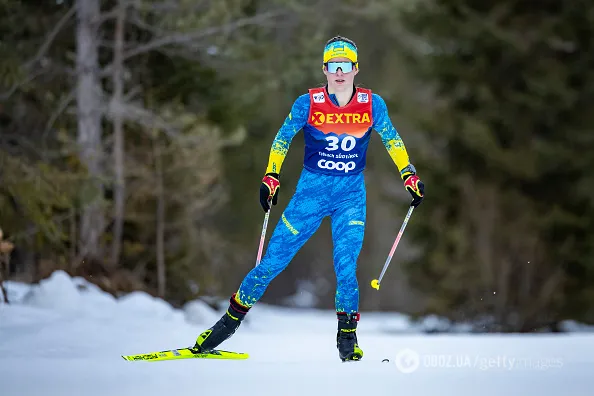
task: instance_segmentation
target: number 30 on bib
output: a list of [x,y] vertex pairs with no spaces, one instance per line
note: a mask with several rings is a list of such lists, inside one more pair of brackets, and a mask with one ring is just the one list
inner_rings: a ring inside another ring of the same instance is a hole
[[325,150],[332,151],[336,150],[340,148],[341,150],[346,152],[350,151],[355,148],[356,144],[356,139],[352,136],[346,135],[342,140],[335,136],[329,136],[325,138],[329,143]]

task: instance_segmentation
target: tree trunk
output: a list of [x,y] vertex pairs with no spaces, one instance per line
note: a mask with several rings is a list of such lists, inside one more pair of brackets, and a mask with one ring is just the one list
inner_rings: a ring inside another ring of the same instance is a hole
[[70,222],[69,239],[71,244],[69,253],[70,259],[70,267],[71,271],[76,265],[77,257],[76,245],[77,237],[77,227],[76,208],[70,208]]
[[157,186],[156,185],[157,197],[156,230],[157,270],[158,292],[158,297],[165,298],[166,282],[166,276],[164,252],[165,206],[164,190],[163,185],[163,177],[161,155],[157,140],[155,138],[154,145],[155,167]]
[[77,0],[76,5],[77,9],[76,54],[77,87],[76,92],[78,127],[77,141],[79,146],[80,160],[87,170],[90,182],[89,187],[83,194],[79,231],[80,235],[80,256],[100,260],[101,252],[100,238],[106,223],[101,205],[104,189],[103,185],[102,156],[102,130],[101,89],[99,77],[99,63],[98,59],[99,39],[100,4],[99,0]]
[[7,260],[5,264],[5,262],[0,254],[0,292],[2,296],[4,303],[9,304],[8,296],[5,288],[3,283],[4,279],[4,276],[5,270],[7,274],[8,272],[8,268],[9,264]]
[[[113,116],[114,140],[113,154],[115,183],[114,188],[114,220],[113,239],[111,255],[111,263],[114,268],[118,264],[120,255],[122,238],[125,209],[125,191],[124,136],[122,115],[120,111],[116,111]],[[124,67],[123,62],[124,40],[124,31],[126,11],[126,7],[123,0],[119,0],[115,29],[113,71],[113,94],[112,101],[113,105],[117,106],[123,102],[124,88]]]

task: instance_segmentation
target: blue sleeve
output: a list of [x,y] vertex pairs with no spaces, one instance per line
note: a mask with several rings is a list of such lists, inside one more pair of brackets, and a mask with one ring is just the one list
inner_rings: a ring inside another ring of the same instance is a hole
[[372,93],[372,106],[373,128],[380,136],[382,141],[394,163],[395,163],[402,177],[415,172],[414,166],[410,163],[408,154],[402,139],[393,124],[388,113],[387,105],[381,96]]
[[293,138],[306,124],[310,108],[309,92],[298,97],[292,106],[291,111],[286,118],[274,139],[272,145],[270,152],[268,165],[265,173],[275,173],[279,174],[283,163]]

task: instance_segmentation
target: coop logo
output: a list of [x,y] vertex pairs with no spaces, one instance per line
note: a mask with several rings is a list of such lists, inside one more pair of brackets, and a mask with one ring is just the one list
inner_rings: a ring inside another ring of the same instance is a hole
[[312,124],[318,126],[324,124],[355,124],[370,123],[370,118],[369,113],[361,113],[363,114],[355,113],[333,113],[325,114],[321,112],[313,112],[311,119]]
[[314,103],[324,103],[325,101],[325,96],[323,92],[321,92],[313,95],[313,99]]
[[318,168],[325,169],[343,171],[347,173],[355,168],[356,165],[354,161],[344,162],[336,161],[338,162],[322,159],[317,162]]

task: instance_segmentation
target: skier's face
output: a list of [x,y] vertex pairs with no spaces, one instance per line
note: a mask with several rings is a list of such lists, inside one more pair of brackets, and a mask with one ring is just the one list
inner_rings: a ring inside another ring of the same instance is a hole
[[[330,72],[335,68],[324,67],[324,73],[327,77],[328,85],[333,91],[342,91],[351,90],[354,83],[354,78],[358,73],[358,69],[353,66],[349,72],[347,68],[343,71],[340,67],[335,70],[335,74]],[[350,64],[351,62],[348,58],[344,57],[334,58],[329,60],[329,63],[336,62],[345,62]]]

